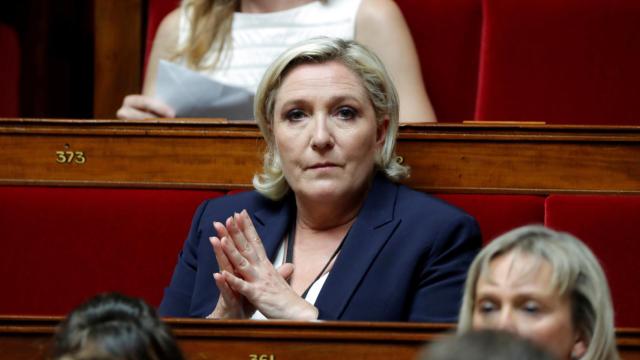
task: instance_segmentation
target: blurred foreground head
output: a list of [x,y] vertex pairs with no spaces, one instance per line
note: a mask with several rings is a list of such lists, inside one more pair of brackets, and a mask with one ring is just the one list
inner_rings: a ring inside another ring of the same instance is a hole
[[467,332],[463,334],[449,337],[431,344],[421,353],[419,360],[483,360],[487,359],[496,360],[552,360],[554,359],[550,354],[531,342],[512,333],[496,330],[479,330]]
[[114,293],[109,293],[96,296],[72,311],[61,324],[54,338],[53,353],[53,358],[59,360],[182,360],[183,356],[174,339],[169,329],[157,316],[155,310],[142,300]]

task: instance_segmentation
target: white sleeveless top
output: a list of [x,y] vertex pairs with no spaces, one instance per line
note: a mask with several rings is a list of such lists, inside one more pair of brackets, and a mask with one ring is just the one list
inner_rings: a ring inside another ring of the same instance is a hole
[[[324,36],[335,37],[350,40],[354,38],[356,16],[361,0],[327,0],[322,2],[316,1],[287,10],[268,13],[235,13],[232,25],[231,43],[223,57],[224,62],[214,69],[204,69],[201,73],[220,83],[243,88],[254,94],[265,71],[278,55],[294,44],[311,37]],[[179,49],[185,44],[190,33],[189,11],[183,4],[181,14],[179,36]],[[211,64],[214,58],[213,50],[205,56],[203,65]]]

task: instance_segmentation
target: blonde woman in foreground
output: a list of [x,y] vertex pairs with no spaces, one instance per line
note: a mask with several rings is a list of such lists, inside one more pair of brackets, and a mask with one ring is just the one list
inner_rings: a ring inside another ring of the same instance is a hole
[[542,226],[526,226],[511,231],[495,239],[480,252],[469,269],[458,327],[460,334],[475,329],[495,328],[514,332],[544,347],[559,359],[615,360],[619,357],[616,349],[611,298],[606,278],[598,261],[584,243],[567,233],[557,232]]

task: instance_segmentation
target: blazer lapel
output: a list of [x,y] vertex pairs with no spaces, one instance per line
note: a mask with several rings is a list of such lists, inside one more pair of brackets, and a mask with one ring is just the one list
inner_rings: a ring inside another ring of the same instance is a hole
[[272,262],[275,259],[279,246],[288,229],[290,220],[294,215],[294,211],[292,201],[292,196],[290,195],[283,201],[276,203],[271,207],[266,207],[255,212],[252,216],[252,220],[265,248],[267,255]]
[[399,223],[400,219],[394,219],[394,210],[398,187],[379,174],[375,179],[356,221],[353,225],[338,257],[315,303],[319,310],[322,318],[328,320],[341,318],[349,301],[377,255],[386,243]]

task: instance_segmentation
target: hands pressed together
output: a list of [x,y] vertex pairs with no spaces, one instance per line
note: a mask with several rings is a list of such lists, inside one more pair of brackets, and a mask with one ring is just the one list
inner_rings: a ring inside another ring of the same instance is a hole
[[219,236],[209,237],[221,272],[212,274],[221,295],[214,310],[207,318],[229,318],[243,319],[250,318],[255,310],[259,310],[264,316],[270,319],[315,320],[318,316],[318,309],[298,295],[286,281],[293,272],[293,264],[287,263],[276,269],[268,258],[261,240],[247,212],[244,209],[241,213],[237,213],[227,219],[225,224],[214,221],[213,225]]

